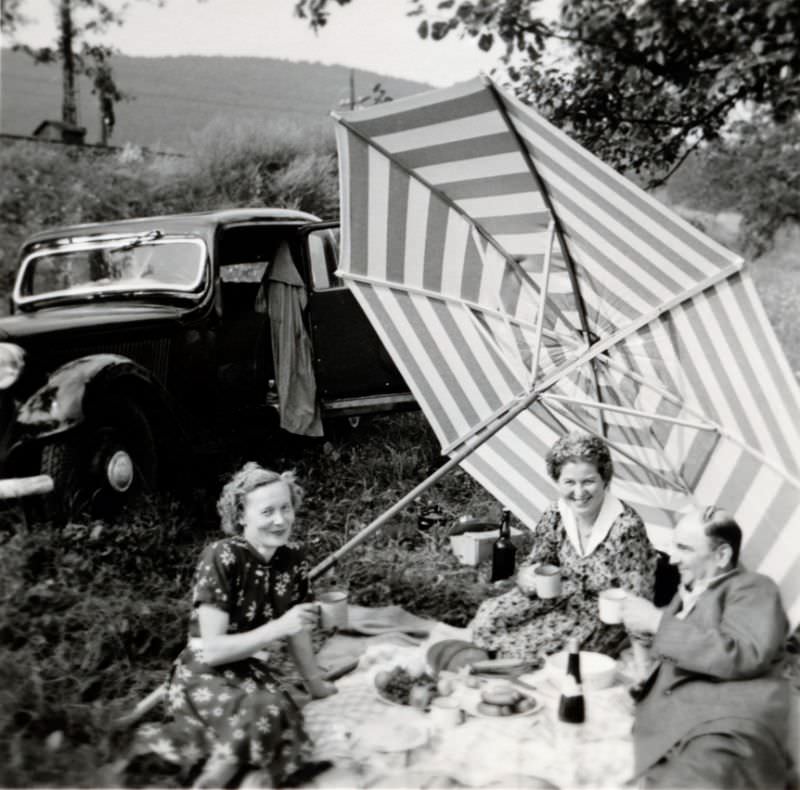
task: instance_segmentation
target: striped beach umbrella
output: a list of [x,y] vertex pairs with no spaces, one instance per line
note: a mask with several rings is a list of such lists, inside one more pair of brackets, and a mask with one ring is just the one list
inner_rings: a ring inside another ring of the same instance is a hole
[[448,455],[465,453],[460,465],[531,529],[556,492],[545,471],[544,455],[562,433],[578,427],[606,437],[615,461],[614,491],[642,514],[654,545],[665,550],[680,512],[691,504],[720,504],[735,514],[745,533],[742,561],[779,581],[792,621],[800,620],[800,561],[792,531],[800,516],[800,393],[741,259],[693,227],[486,78],[337,116],[342,218],[342,257],[339,271],[381,337]]

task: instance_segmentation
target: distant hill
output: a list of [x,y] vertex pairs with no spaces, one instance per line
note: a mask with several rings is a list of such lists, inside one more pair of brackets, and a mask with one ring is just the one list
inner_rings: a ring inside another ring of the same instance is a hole
[[[202,129],[215,118],[264,120],[283,118],[305,125],[317,126],[326,122],[329,112],[349,97],[349,67],[264,58],[209,56],[133,57],[118,55],[112,61],[118,86],[134,100],[120,102],[116,108],[117,123],[110,144],[121,145],[127,142],[163,150],[186,151],[191,147],[191,133]],[[56,65],[35,65],[26,54],[3,49],[0,74],[0,132],[29,136],[42,120],[60,120],[61,106],[61,72]],[[356,70],[355,89],[358,96],[369,94],[377,82],[394,99],[430,88],[423,84]],[[87,79],[80,79],[80,123],[87,128],[86,143],[100,140],[99,106]]]

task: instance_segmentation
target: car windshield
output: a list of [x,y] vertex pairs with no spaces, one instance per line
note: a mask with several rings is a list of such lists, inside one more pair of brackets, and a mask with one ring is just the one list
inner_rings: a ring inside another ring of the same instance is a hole
[[59,297],[148,292],[193,293],[202,283],[205,270],[206,250],[204,242],[196,237],[160,238],[149,235],[110,240],[77,242],[33,252],[22,262],[13,298],[19,303]]

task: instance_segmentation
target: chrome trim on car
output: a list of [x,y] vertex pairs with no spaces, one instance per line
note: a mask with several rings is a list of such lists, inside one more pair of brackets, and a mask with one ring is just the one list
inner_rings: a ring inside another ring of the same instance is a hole
[[[191,294],[197,292],[208,275],[208,247],[202,238],[188,234],[180,234],[165,236],[158,230],[147,233],[119,235],[106,237],[96,236],[70,240],[65,244],[51,244],[36,247],[21,261],[12,293],[13,304],[20,306],[62,299],[87,298],[117,294],[129,294],[146,293]],[[30,295],[23,294],[23,285],[26,281],[30,267],[36,260],[49,256],[96,250],[115,252],[140,247],[173,246],[177,243],[191,244],[199,247],[197,269],[193,280],[186,283],[165,282],[158,280],[149,281],[146,277],[142,276],[101,283],[100,281],[82,284],[60,290]]]
[[49,493],[53,491],[54,487],[54,482],[51,476],[47,475],[37,475],[29,477],[0,479],[0,500],[11,499],[33,495]]

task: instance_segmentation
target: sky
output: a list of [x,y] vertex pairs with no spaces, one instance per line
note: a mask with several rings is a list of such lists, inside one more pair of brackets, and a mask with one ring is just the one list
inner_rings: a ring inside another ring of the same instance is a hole
[[[294,0],[167,0],[160,9],[155,2],[131,1],[122,27],[111,29],[100,38],[128,55],[156,56],[186,54],[257,56],[343,65],[442,86],[474,77],[481,71],[489,72],[501,54],[498,47],[488,53],[481,52],[474,39],[447,38],[438,42],[420,39],[415,31],[420,19],[405,15],[410,6],[407,0],[356,0],[343,7],[335,5],[327,26],[315,35],[306,21],[293,15]],[[34,46],[50,44],[55,40],[55,0],[23,0],[22,11],[31,23],[19,29],[18,38]],[[559,0],[543,0],[542,8],[553,8]],[[122,0],[107,0],[113,6],[122,4]]]

